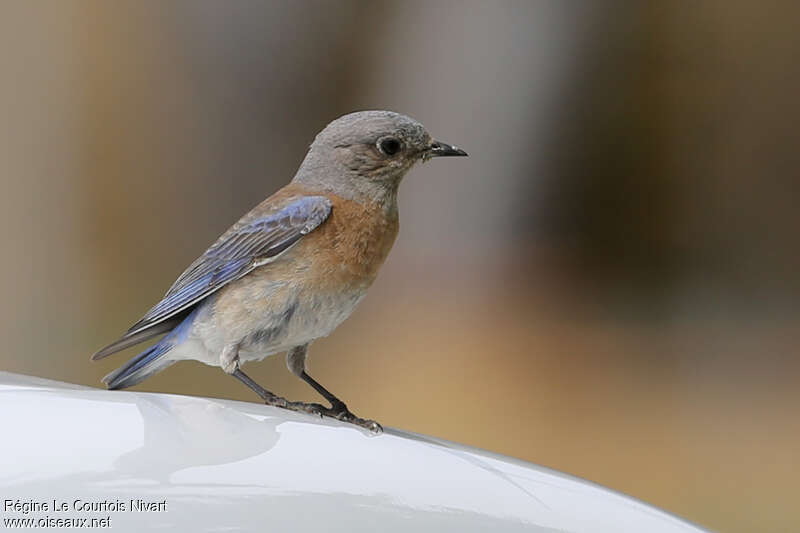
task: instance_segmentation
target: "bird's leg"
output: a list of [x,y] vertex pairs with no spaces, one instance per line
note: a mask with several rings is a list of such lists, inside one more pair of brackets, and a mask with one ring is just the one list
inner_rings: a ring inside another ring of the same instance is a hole
[[353,416],[347,407],[346,404],[331,393],[315,380],[304,370],[298,376],[313,388],[331,404],[331,407],[326,414],[337,418],[348,415]]
[[286,400],[265,389],[259,385],[251,378],[241,370],[237,368],[231,374],[260,396],[263,401],[268,405],[279,407],[286,407],[288,403]]
[[286,399],[278,396],[262,387],[240,369],[237,369],[231,374],[238,379],[252,390],[258,394],[267,405],[273,406],[320,416],[327,413],[328,409],[321,405],[316,403],[294,402],[287,401]]
[[239,348],[239,344],[232,344],[224,347],[220,355],[220,366],[224,372],[235,377],[260,396],[266,404],[281,407],[285,407],[288,402],[260,386],[251,378],[240,369]]
[[220,365],[225,372],[236,378],[257,394],[267,405],[284,408],[292,410],[314,414],[321,416],[322,412],[326,408],[317,404],[304,404],[300,402],[290,402],[283,398],[278,396],[262,387],[249,376],[240,369],[240,366],[238,353],[239,349],[238,345],[229,345],[224,348],[220,356]]
[[303,371],[300,375],[300,377],[326,399],[331,404],[331,408],[323,410],[321,414],[363,427],[375,433],[383,433],[383,428],[379,423],[373,420],[361,418],[355,415],[347,408],[346,404],[336,397],[310,376],[307,372]]
[[308,348],[308,344],[304,344],[293,348],[287,352],[287,367],[293,374],[302,379],[313,388],[331,404],[331,408],[326,410],[325,414],[336,418],[340,418],[347,415],[354,417],[345,404],[305,372],[305,364]]
[[321,414],[363,427],[375,433],[381,433],[383,430],[380,424],[373,420],[363,419],[358,417],[351,412],[343,402],[314,379],[305,371],[305,361],[307,353],[308,344],[292,348],[287,354],[287,366],[291,372],[302,379],[313,388],[331,404],[331,409],[322,408]]

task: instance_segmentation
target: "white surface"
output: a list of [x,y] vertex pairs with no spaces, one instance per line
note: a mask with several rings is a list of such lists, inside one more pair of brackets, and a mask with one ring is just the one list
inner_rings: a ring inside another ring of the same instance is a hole
[[[0,372],[0,518],[109,518],[113,530],[138,531],[154,528],[187,531],[349,531],[391,532],[395,531],[672,532],[696,532],[702,530],[640,502],[601,487],[541,467],[435,439],[389,429],[378,437],[351,426],[256,404],[161,394],[105,391]],[[124,502],[126,511],[75,512],[75,502]],[[5,500],[48,503],[48,509],[27,513],[7,509]],[[130,500],[166,501],[166,511],[132,512]],[[55,511],[53,501],[64,502],[70,511]]]

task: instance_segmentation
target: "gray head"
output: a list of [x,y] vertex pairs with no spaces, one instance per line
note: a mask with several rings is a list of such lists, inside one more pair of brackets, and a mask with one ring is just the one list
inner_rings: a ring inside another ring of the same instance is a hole
[[406,116],[388,111],[361,111],[342,116],[329,124],[316,137],[295,178],[296,182],[332,192],[348,198],[382,201],[384,197],[393,196],[401,179],[416,162],[440,156],[467,156],[466,152],[456,147],[433,139],[420,123]]

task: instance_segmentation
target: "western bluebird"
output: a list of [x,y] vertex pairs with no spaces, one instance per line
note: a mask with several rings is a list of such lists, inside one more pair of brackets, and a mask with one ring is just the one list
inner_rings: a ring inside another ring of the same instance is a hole
[[[174,282],[161,301],[151,309],[118,340],[92,355],[97,360],[166,332],[160,341],[102,379],[109,389],[127,388],[180,360],[191,359],[222,368],[256,392],[267,404],[337,418],[380,432],[380,424],[354,416],[345,405],[305,371],[306,354],[312,341],[327,336],[344,321],[361,301],[391,249],[398,230],[397,189],[402,178],[417,161],[439,156],[467,156],[462,149],[432,139],[421,124],[406,116],[389,111],[366,111],[348,114],[330,123],[315,139],[293,180],[249,212],[228,230]],[[241,370],[242,363],[286,351],[289,371],[304,380],[331,404],[330,409],[318,404],[289,402],[262,388]]]

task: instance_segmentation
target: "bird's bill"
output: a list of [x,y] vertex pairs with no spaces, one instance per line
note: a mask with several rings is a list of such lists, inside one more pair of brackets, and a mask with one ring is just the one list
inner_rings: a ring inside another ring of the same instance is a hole
[[469,155],[463,150],[455,146],[439,141],[433,141],[427,155],[430,157],[440,157],[463,156]]

